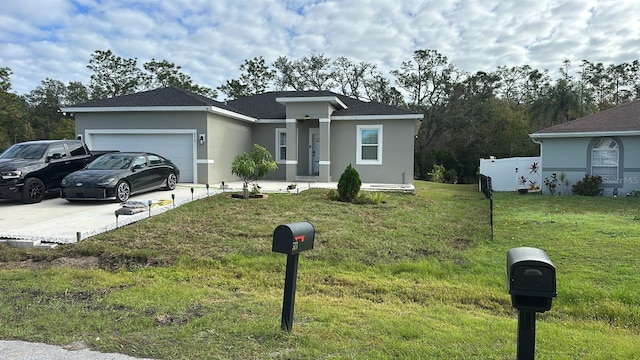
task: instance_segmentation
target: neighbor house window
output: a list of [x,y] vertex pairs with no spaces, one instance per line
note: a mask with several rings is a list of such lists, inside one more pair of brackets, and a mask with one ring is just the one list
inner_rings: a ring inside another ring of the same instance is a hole
[[276,140],[275,138],[276,145],[276,163],[285,163],[287,156],[287,144],[286,129],[282,128],[276,128]]
[[383,129],[382,125],[359,125],[357,128],[356,164],[366,165],[373,164],[382,164],[382,133]]
[[603,183],[613,183],[618,182],[619,166],[619,146],[616,140],[608,137],[596,139],[592,146],[591,155],[591,175],[598,175],[602,177]]

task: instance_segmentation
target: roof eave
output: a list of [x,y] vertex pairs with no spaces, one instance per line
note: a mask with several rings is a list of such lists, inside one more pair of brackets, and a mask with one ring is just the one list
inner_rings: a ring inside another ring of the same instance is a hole
[[292,103],[315,102],[324,102],[331,103],[332,105],[341,107],[345,109],[349,108],[337,97],[333,96],[321,96],[319,97],[280,97],[276,98],[276,102],[283,104]]
[[554,138],[572,138],[593,137],[616,136],[640,136],[640,131],[635,130],[633,131],[605,131],[583,132],[567,132],[545,133],[535,133],[529,134],[529,137],[533,139]]
[[60,109],[63,112],[75,113],[116,112],[183,112],[187,111],[192,112],[200,112],[205,111],[249,122],[256,122],[255,118],[216,107],[212,106],[136,106],[132,107],[64,107]]
[[346,121],[351,120],[419,120],[423,119],[424,115],[422,114],[404,114],[400,115],[359,115],[337,116],[331,116],[331,120],[342,120]]

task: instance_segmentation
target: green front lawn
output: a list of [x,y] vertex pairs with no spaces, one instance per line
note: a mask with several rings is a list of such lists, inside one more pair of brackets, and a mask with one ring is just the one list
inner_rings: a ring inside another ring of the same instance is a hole
[[[328,200],[326,190],[311,190],[296,194],[270,194],[268,199],[236,200],[224,195],[213,196],[76,244],[50,250],[0,248],[0,339],[21,339],[62,345],[81,340],[95,350],[162,359],[308,359],[331,358],[385,359],[400,358],[449,359],[515,359],[517,316],[505,287],[506,253],[512,247],[531,246],[545,250],[557,268],[558,296],[551,311],[537,316],[536,359],[640,359],[640,214],[638,199],[568,197],[496,193],[494,199],[494,241],[490,240],[489,203],[475,186],[416,182],[417,194],[386,193],[379,205],[353,205]],[[279,224],[309,220],[316,228],[315,248],[300,255],[293,332],[285,333],[280,328],[286,255],[270,252],[273,231]]]

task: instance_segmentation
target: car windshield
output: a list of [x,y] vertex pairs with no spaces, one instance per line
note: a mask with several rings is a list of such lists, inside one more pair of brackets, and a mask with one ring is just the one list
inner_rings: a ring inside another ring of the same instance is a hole
[[47,148],[47,144],[15,144],[8,149],[0,155],[0,159],[41,159],[44,153]]
[[87,166],[87,169],[92,170],[111,170],[128,169],[134,157],[120,154],[108,154],[101,156],[92,162]]

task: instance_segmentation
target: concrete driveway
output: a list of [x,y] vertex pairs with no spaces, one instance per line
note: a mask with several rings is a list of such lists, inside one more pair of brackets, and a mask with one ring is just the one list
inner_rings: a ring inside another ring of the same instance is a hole
[[175,191],[155,191],[133,196],[129,200],[146,203],[150,200],[153,204],[142,212],[131,215],[119,215],[116,219],[115,212],[121,208],[121,204],[109,201],[87,201],[69,202],[60,198],[48,198],[37,204],[23,204],[17,201],[0,200],[0,241],[8,242],[13,246],[27,247],[36,246],[50,247],[54,244],[61,244],[74,243],[86,238],[160,213],[194,200],[221,192],[219,188],[212,188],[208,189],[203,185],[179,184]]

